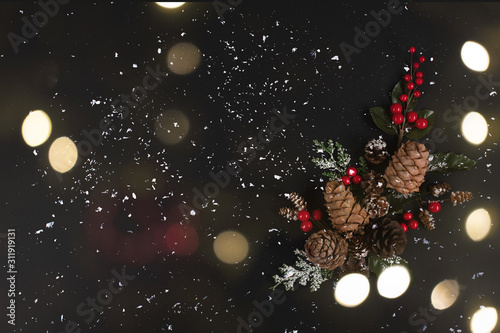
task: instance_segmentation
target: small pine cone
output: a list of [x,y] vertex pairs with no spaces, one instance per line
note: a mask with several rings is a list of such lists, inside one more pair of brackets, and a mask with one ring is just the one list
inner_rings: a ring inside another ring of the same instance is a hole
[[387,214],[389,210],[389,203],[386,198],[387,197],[380,196],[376,194],[371,194],[365,198],[364,205],[365,203],[365,209],[369,216],[374,219],[380,217],[381,217]]
[[368,244],[367,240],[366,235],[362,235],[356,234],[353,237],[347,240],[348,245],[349,257],[353,257],[357,259],[365,258],[368,254]]
[[352,237],[353,233],[361,233],[364,225],[368,223],[369,219],[368,215],[365,210],[360,204],[356,202],[352,193],[345,185],[336,181],[331,181],[326,184],[324,196],[325,200],[325,205],[330,216],[330,220],[334,228],[343,234],[344,234],[347,239]]
[[369,141],[365,147],[365,158],[371,163],[377,165],[382,163],[386,161],[389,155],[387,149],[387,143],[380,138],[378,139],[373,139]]
[[473,196],[472,192],[462,191],[454,191],[456,192],[451,192],[451,194],[450,199],[454,206],[458,203],[461,204],[465,202],[467,202],[473,198]]
[[424,211],[420,212],[419,217],[425,228],[431,230],[435,229],[435,220],[433,214],[428,210],[422,210]]
[[431,194],[435,197],[438,197],[450,191],[451,189],[451,185],[446,183],[439,183],[434,185],[433,184],[430,188],[430,190]]
[[387,187],[394,188],[396,191],[405,195],[418,191],[420,186],[425,181],[425,174],[428,169],[428,164],[429,152],[423,144],[412,141],[407,142],[402,144],[400,148],[394,154],[385,171],[384,177],[387,181]]
[[348,274],[354,273],[358,273],[367,276],[365,277],[369,277],[370,273],[370,271],[365,258],[357,258],[350,256],[345,260],[345,261],[343,265],[340,267],[340,277],[342,277]]
[[348,253],[348,245],[345,239],[337,233],[331,230],[326,230],[324,229],[309,236],[305,244],[305,251],[309,260],[315,265],[325,269],[332,270],[343,265]]
[[281,208],[279,213],[284,217],[289,220],[294,220],[294,221],[298,220],[297,214],[297,210],[294,209],[289,207],[285,207]]
[[404,250],[407,240],[406,234],[398,222],[389,218],[384,218],[381,222],[374,224],[370,234],[370,250],[381,257],[390,257],[402,254]]
[[381,174],[375,172],[375,171],[371,170],[370,172],[364,175],[363,174],[363,179],[361,183],[360,184],[361,188],[365,191],[366,194],[381,194],[384,190],[387,183],[386,181]]
[[289,195],[289,199],[295,206],[298,212],[299,211],[306,209],[307,203],[308,202],[305,202],[304,198],[299,195],[298,193],[294,192]]

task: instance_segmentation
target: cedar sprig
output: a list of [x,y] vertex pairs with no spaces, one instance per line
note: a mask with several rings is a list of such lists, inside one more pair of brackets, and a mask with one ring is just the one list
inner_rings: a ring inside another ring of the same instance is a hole
[[329,180],[337,180],[341,178],[345,174],[351,160],[351,156],[348,154],[346,149],[338,142],[334,142],[330,139],[326,144],[317,140],[313,141],[315,146],[316,152],[321,154],[324,156],[320,158],[313,158],[312,162],[322,169],[330,170],[323,173],[324,176],[329,178]]

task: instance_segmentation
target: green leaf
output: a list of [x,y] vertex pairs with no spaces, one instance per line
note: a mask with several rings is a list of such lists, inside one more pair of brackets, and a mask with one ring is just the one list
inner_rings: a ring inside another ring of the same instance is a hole
[[445,153],[438,152],[429,156],[429,165],[428,163],[429,171],[427,172],[437,173],[441,174],[448,173],[455,171],[459,171],[470,170],[476,163],[476,161],[468,158],[468,157],[462,154],[456,154],[451,152]]
[[370,271],[379,276],[383,271],[389,267],[397,265],[404,266],[409,271],[411,280],[412,280],[412,275],[407,261],[398,256],[391,257],[387,258],[381,258],[381,257],[370,252],[368,260],[369,266]]
[[413,192],[412,194],[405,196],[398,192],[389,189],[389,193],[385,196],[390,205],[389,209],[388,214],[402,214],[405,205],[420,198],[422,195],[421,191],[417,192]]
[[388,117],[389,112],[386,108],[380,107],[374,107],[370,108],[370,113],[372,117],[373,120],[379,129],[380,129],[386,133],[392,135],[397,135],[398,133],[398,126],[391,122],[393,121]]
[[421,138],[426,135],[430,132],[434,123],[435,116],[434,115],[434,111],[430,110],[418,110],[417,113],[419,118],[423,118],[427,120],[428,122],[428,126],[424,129],[419,129],[415,127],[411,128],[406,134],[405,132],[405,137],[409,138],[410,139],[417,139]]

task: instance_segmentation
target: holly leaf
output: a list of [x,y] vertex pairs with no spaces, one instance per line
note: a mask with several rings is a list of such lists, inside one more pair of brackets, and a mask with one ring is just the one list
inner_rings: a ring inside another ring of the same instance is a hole
[[396,191],[389,190],[389,193],[385,196],[390,205],[389,209],[388,214],[402,214],[405,205],[420,198],[422,195],[421,191],[412,193],[406,196]]
[[428,172],[442,174],[448,173],[456,171],[463,171],[470,170],[476,163],[476,161],[471,159],[466,156],[462,154],[456,154],[452,152],[444,153],[439,152],[429,155],[429,161],[428,165],[429,169]]
[[369,109],[373,120],[379,129],[380,129],[386,133],[392,135],[397,135],[398,133],[398,126],[391,122],[393,121],[388,117],[389,112],[386,108],[380,107],[373,107]]
[[370,252],[369,256],[368,261],[370,271],[379,276],[386,269],[392,266],[404,266],[408,271],[410,275],[410,279],[413,280],[411,271],[407,261],[398,256],[389,257],[387,258],[383,258]]
[[404,136],[410,139],[417,139],[421,138],[426,135],[430,132],[434,123],[435,116],[434,115],[434,111],[430,110],[418,110],[417,113],[419,118],[423,118],[427,120],[428,124],[426,128],[424,129],[419,129],[415,127],[411,128],[408,132],[406,132]]

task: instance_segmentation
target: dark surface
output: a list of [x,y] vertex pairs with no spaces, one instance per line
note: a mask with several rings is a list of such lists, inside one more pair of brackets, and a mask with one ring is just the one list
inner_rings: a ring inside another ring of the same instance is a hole
[[[468,332],[471,315],[482,305],[500,307],[498,280],[498,164],[497,150],[499,102],[496,94],[480,103],[479,110],[489,123],[489,136],[483,144],[474,147],[461,137],[458,120],[447,120],[442,114],[474,93],[480,75],[500,81],[499,61],[500,5],[493,3],[408,3],[349,63],[338,45],[343,42],[353,44],[355,26],[363,28],[372,18],[369,11],[385,9],[388,5],[370,1],[346,3],[268,3],[245,0],[220,21],[212,3],[191,3],[170,11],[151,3],[72,3],[61,6],[59,13],[15,54],[6,36],[8,32],[20,33],[23,15],[29,17],[41,9],[34,3],[0,3],[0,90],[0,138],[2,142],[2,230],[16,228],[18,258],[16,327],[6,324],[5,314],[0,325],[5,332],[63,332],[67,321],[77,322],[83,332],[236,332],[239,317],[246,318],[255,308],[253,302],[268,299],[279,265],[294,263],[293,248],[302,248],[305,237],[296,224],[289,224],[277,214],[279,208],[288,204],[283,194],[295,191],[321,198],[310,205],[321,206],[322,172],[309,161],[313,154],[312,139],[339,141],[358,157],[367,141],[382,134],[369,118],[368,107],[389,105],[388,93],[403,74],[409,60],[408,47],[413,45],[428,58],[422,69],[426,78],[419,107],[436,110],[436,128],[442,128],[449,138],[435,146],[435,150],[460,152],[480,161],[470,172],[441,177],[460,189],[473,191],[476,199],[462,207],[444,206],[435,231],[412,231],[403,257],[408,260],[416,283],[402,296],[392,301],[378,296],[374,278],[369,298],[357,308],[347,309],[335,303],[331,281],[314,294],[304,287],[284,294],[286,299],[254,332],[418,332],[426,321],[430,332]],[[177,206],[182,202],[192,205],[195,187],[200,189],[211,180],[209,172],[223,170],[230,160],[241,160],[242,171],[188,224],[198,233],[199,247],[189,257],[170,253],[162,242],[165,228],[183,221]],[[147,64],[168,71],[165,57],[170,47],[179,41],[193,42],[204,54],[199,70],[183,77],[172,73],[125,120],[111,114],[110,103],[142,82]],[[116,127],[78,167],[58,178],[47,161],[50,142],[64,134],[76,142],[84,139],[81,131],[94,129],[104,117],[112,118]],[[106,286],[114,270],[123,270],[136,277],[89,324],[75,312],[79,304]],[[164,146],[154,136],[154,118],[161,112],[172,107],[183,111],[191,121],[189,136],[176,146]],[[227,229],[239,231],[249,240],[250,256],[239,265],[228,265],[219,261],[212,250],[215,236]],[[430,306],[430,295],[435,285],[445,279],[456,279],[463,288],[456,304],[440,314],[412,324],[410,315]],[[274,109],[291,111],[296,117],[250,161],[236,149],[268,125]],[[54,128],[48,142],[34,149],[26,146],[20,134],[21,123],[30,110],[41,109],[50,115]],[[483,206],[491,213],[494,228],[486,239],[475,244],[465,233],[464,223],[468,213]],[[491,63],[486,73],[476,73],[463,66],[459,50],[468,39],[481,43],[489,51]],[[118,210],[102,231],[91,217],[96,205]],[[114,191],[119,199],[137,192],[137,200],[106,202]],[[156,190],[144,190],[152,178],[157,178]],[[123,242],[129,244],[129,252],[117,252]],[[393,137],[385,136],[394,148]],[[159,232],[140,233],[149,228]],[[103,103],[91,106],[92,99]]]

